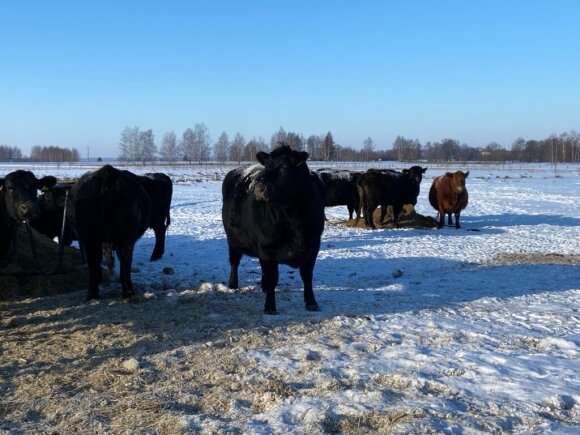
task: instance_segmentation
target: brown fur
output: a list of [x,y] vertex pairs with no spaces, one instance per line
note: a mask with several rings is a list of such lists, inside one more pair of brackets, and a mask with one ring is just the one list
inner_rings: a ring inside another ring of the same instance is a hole
[[439,212],[439,228],[444,226],[445,215],[448,214],[448,224],[453,225],[451,214],[455,214],[455,227],[460,228],[459,220],[461,212],[468,204],[468,193],[465,185],[465,181],[469,174],[469,171],[465,172],[457,171],[454,173],[448,173],[434,178],[429,193],[429,201],[433,208]]

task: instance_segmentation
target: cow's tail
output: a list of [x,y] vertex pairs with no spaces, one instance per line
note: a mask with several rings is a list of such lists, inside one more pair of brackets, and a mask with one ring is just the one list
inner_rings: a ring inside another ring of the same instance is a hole
[[170,211],[168,211],[166,218],[166,228],[170,226],[171,222],[170,215]]

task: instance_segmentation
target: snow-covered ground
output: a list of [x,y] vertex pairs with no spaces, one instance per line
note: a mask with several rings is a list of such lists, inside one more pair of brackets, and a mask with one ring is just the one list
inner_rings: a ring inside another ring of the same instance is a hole
[[[374,230],[347,228],[339,223],[348,217],[346,207],[331,207],[314,273],[314,290],[322,312],[305,312],[302,301],[302,283],[297,271],[281,265],[277,316],[261,316],[258,324],[280,338],[273,347],[231,347],[237,358],[254,369],[243,374],[245,386],[262,377],[284,372],[287,390],[285,394],[270,394],[258,409],[236,399],[219,415],[183,411],[179,417],[185,430],[214,432],[231,430],[254,433],[293,433],[377,431],[414,432],[436,431],[453,433],[478,432],[579,433],[580,421],[580,166],[471,166],[468,181],[469,205],[462,215],[463,228]],[[151,300],[188,298],[192,291],[231,294],[225,285],[229,272],[226,241],[221,221],[221,181],[229,167],[210,167],[193,170],[160,168],[175,180],[165,258],[152,264],[148,260],[155,240],[149,230],[136,246],[133,279]],[[259,292],[260,269],[257,260],[245,256],[240,267],[240,299]],[[436,215],[426,198],[432,178],[451,168],[424,164],[429,168],[423,181],[416,211],[424,215]],[[73,170],[36,169],[36,174],[76,175]],[[237,315],[238,306],[230,304],[231,313],[207,313],[211,316]],[[261,312],[264,303],[260,295],[254,311]],[[172,267],[174,274],[162,274],[164,267]]]

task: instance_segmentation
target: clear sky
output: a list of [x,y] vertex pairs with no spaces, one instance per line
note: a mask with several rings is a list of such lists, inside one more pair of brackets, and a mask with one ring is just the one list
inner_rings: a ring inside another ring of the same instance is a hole
[[170,1],[12,1],[0,0],[0,144],[19,147],[27,155],[32,145],[77,147],[84,158],[89,146],[91,156],[116,157],[121,130],[128,125],[154,130],[158,147],[165,132],[174,131],[179,138],[185,129],[204,121],[214,141],[224,130],[232,137],[239,131],[248,139],[261,136],[267,140],[280,126],[306,136],[331,131],[338,144],[360,148],[365,137],[372,137],[378,150],[390,147],[397,135],[418,139],[423,143],[449,137],[474,146],[484,146],[493,140],[508,146],[518,137],[541,139],[551,134],[580,129],[580,1],[411,1]]

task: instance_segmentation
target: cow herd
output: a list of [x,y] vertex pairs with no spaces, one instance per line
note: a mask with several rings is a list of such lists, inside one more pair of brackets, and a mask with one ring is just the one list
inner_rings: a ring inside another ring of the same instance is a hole
[[[228,287],[238,288],[238,268],[243,255],[258,258],[262,272],[261,287],[266,296],[264,311],[268,314],[276,314],[275,289],[278,283],[280,263],[299,269],[303,281],[305,308],[310,311],[319,311],[313,290],[313,270],[320,246],[325,218],[325,206],[347,205],[350,219],[363,217],[367,227],[374,228],[373,213],[380,206],[380,224],[384,220],[387,207],[393,207],[393,224],[398,227],[398,218],[404,204],[416,205],[425,168],[416,166],[400,171],[380,169],[370,169],[364,172],[330,169],[309,170],[306,162],[308,154],[281,144],[270,153],[260,152],[256,156],[258,164],[231,170],[224,179],[222,186],[222,218],[227,240],[230,269]],[[86,173],[74,182],[58,184],[55,177],[49,176],[38,179],[29,171],[17,170],[0,179],[0,259],[8,255],[17,223],[25,221],[50,238],[58,237],[61,245],[68,246],[77,239],[89,269],[88,299],[98,298],[102,274],[101,261],[112,258],[112,251],[116,252],[120,265],[119,275],[124,299],[135,294],[130,276],[135,243],[149,227],[155,232],[155,245],[150,261],[159,260],[164,254],[166,230],[170,223],[170,207],[173,188],[171,178],[161,173],[138,175],[106,165],[98,170]],[[465,181],[469,173],[459,171],[435,177],[429,192],[429,202],[439,214],[439,228],[443,227],[446,214],[450,226],[455,215],[455,228],[460,228],[460,212],[467,206],[468,196]],[[43,192],[38,198],[37,189]]]

